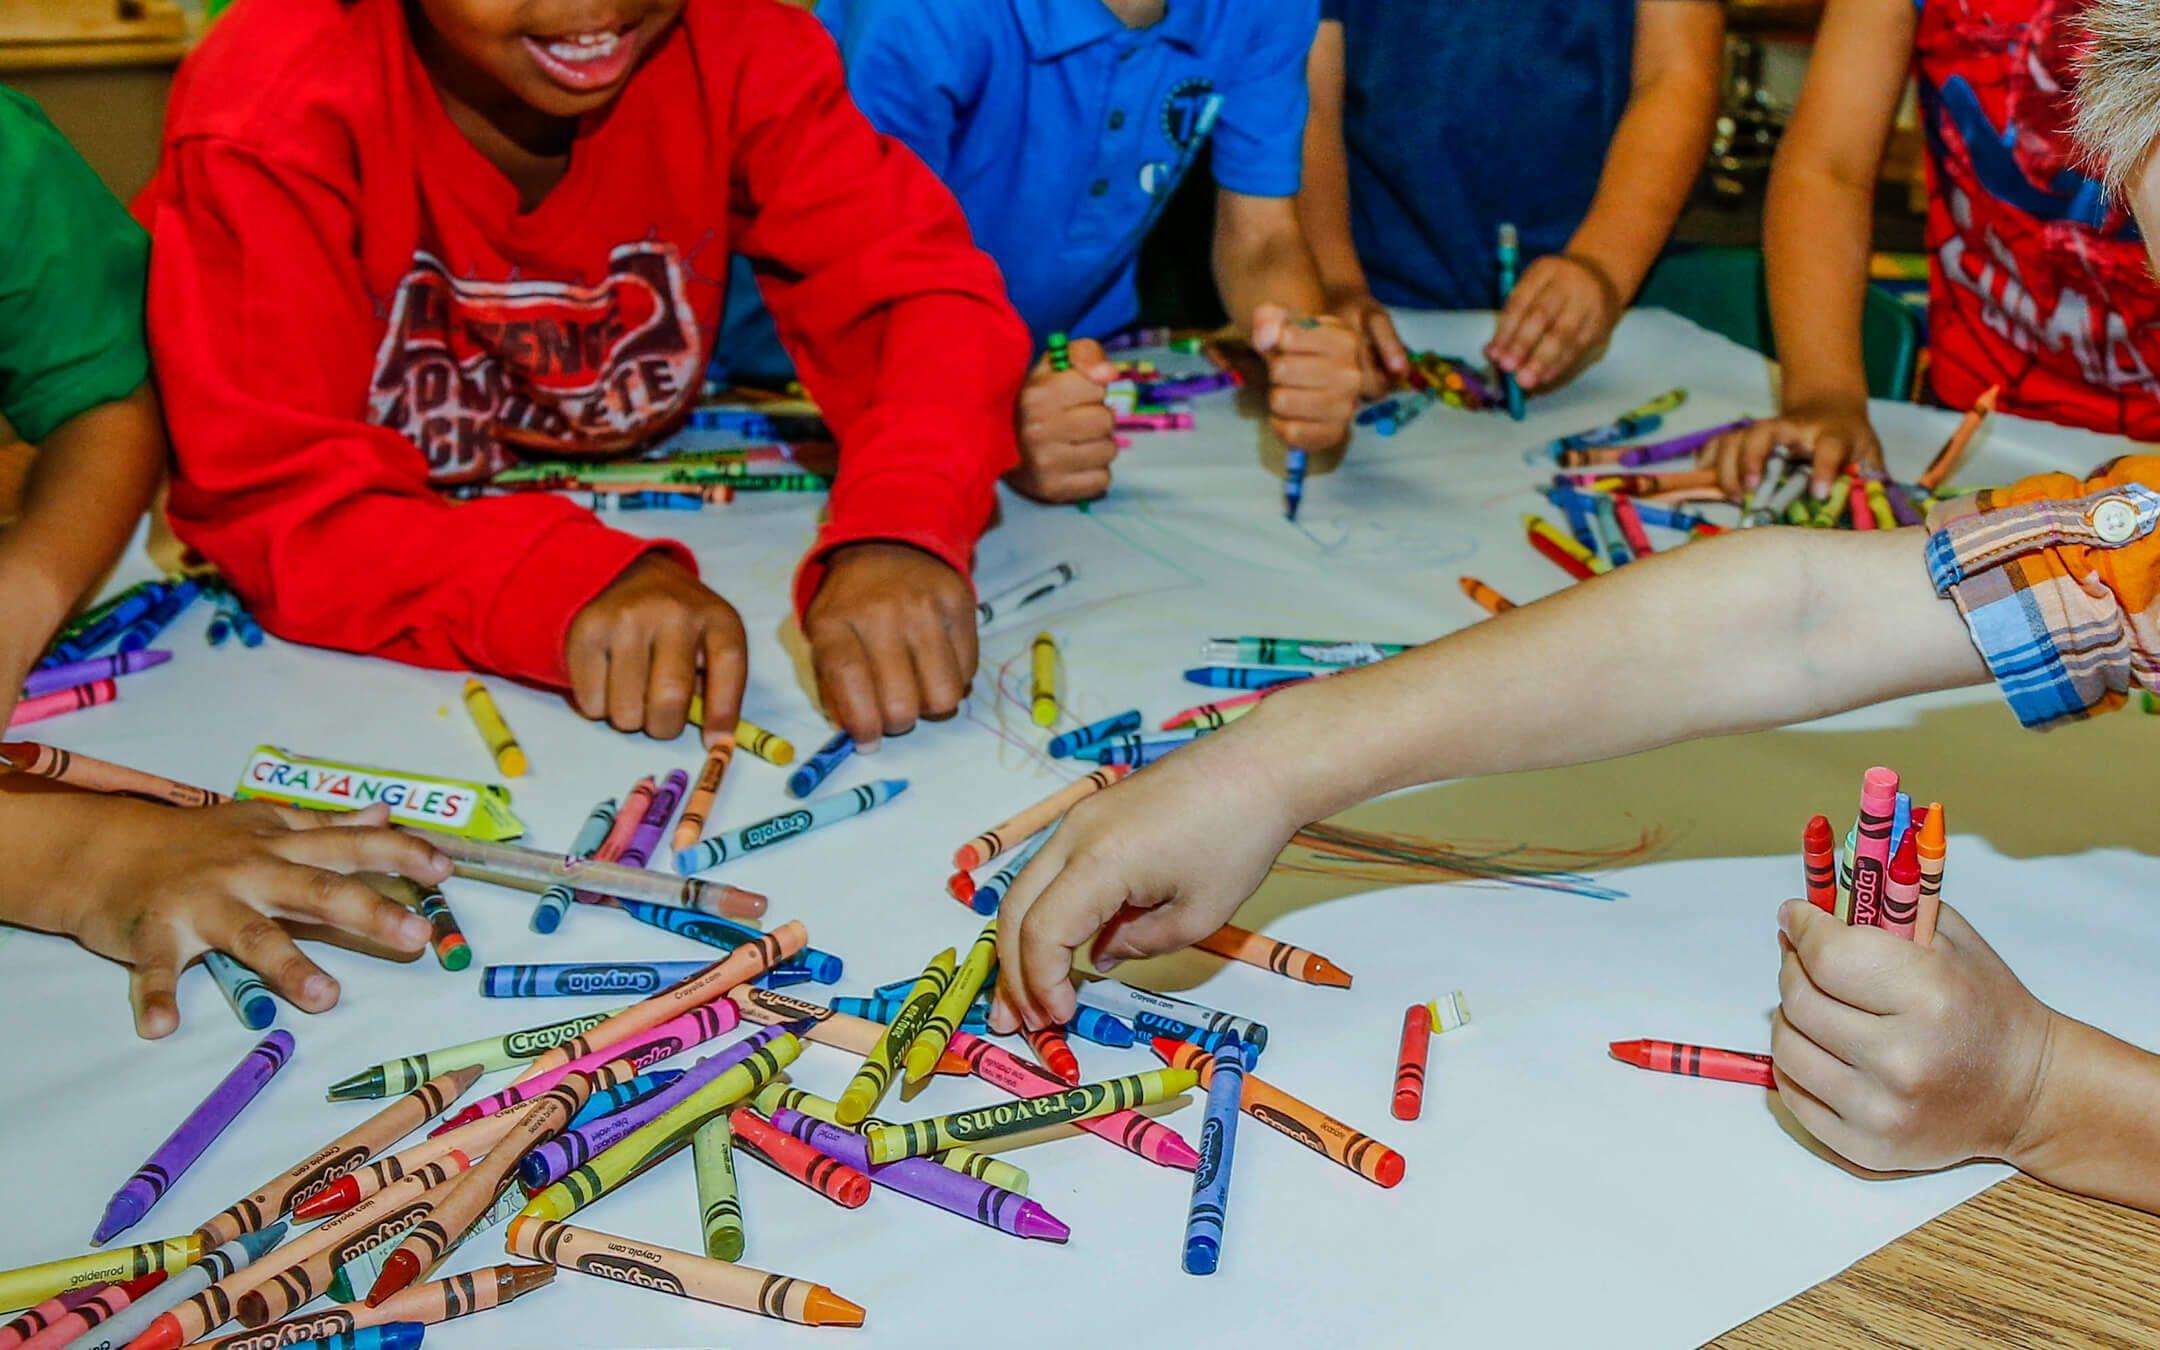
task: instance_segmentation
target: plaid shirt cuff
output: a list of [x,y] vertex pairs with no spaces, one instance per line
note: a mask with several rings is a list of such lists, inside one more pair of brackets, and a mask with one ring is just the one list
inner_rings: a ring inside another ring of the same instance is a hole
[[2034,495],[2032,485],[1987,490],[1937,506],[1930,512],[1927,563],[1936,591],[1956,602],[1978,649],[2020,722],[2030,728],[2043,728],[2120,706],[2139,671],[2149,677],[2154,666],[2103,564],[2126,546],[2149,553],[2148,538],[2160,523],[2160,492],[2133,481],[2080,496]]

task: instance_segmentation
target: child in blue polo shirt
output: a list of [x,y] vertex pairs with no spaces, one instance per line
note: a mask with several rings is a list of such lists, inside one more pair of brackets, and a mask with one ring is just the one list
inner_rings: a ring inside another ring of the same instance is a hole
[[1363,338],[1371,394],[1406,369],[1405,353],[1383,306],[1484,310],[1496,302],[1498,225],[1516,224],[1529,265],[1500,318],[1486,354],[1531,392],[1561,382],[1595,359],[1665,243],[1704,162],[1722,76],[1722,9],[1706,0],[1458,0],[1436,5],[1387,0],[1326,0],[1311,63],[1312,125],[1301,212],[1322,272],[1330,307]]
[[824,0],[816,12],[840,42],[852,94],[875,125],[915,150],[957,195],[980,246],[1000,264],[1015,305],[1040,342],[1053,331],[1072,334],[1070,371],[1038,363],[1019,404],[1022,462],[1007,481],[1039,500],[1078,501],[1104,492],[1116,446],[1103,388],[1113,376],[1094,339],[1127,327],[1139,317],[1135,270],[1142,240],[1204,145],[1219,190],[1214,258],[1224,305],[1269,363],[1273,428],[1287,445],[1326,450],[1344,442],[1356,404],[1356,341],[1347,327],[1325,316],[1320,277],[1296,214],[1306,107],[1305,61],[1319,17],[1315,0]]

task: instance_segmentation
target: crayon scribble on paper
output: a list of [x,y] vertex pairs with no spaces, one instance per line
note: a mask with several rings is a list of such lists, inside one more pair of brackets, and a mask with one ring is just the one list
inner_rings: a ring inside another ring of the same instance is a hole
[[1586,872],[1627,866],[1649,860],[1667,841],[1663,830],[1646,826],[1634,841],[1602,848],[1561,849],[1504,841],[1442,841],[1408,834],[1373,832],[1322,822],[1299,831],[1271,869],[1278,872],[1389,884],[1412,884],[1450,882],[1491,883],[1529,887],[1608,901],[1622,898],[1626,892],[1596,883]]

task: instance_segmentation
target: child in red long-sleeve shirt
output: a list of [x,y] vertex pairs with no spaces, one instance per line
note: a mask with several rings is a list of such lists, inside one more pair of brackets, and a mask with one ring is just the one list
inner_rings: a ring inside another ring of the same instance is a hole
[[257,0],[223,16],[176,83],[160,171],[139,205],[153,236],[149,324],[178,463],[170,507],[179,535],[219,565],[267,626],[289,638],[435,666],[480,668],[569,689],[584,714],[668,738],[702,690],[707,741],[733,728],[743,680],[743,631],[732,607],[698,581],[687,550],[610,530],[572,503],[538,495],[452,502],[435,489],[480,480],[518,453],[611,454],[669,427],[695,397],[721,312],[730,251],[763,260],[768,304],[842,448],[828,517],[797,575],[795,596],[828,711],[864,745],[956,708],[976,665],[968,559],[1014,452],[1011,412],[1029,342],[950,195],[909,152],[877,134],[851,105],[831,41],[813,19],[769,0]]

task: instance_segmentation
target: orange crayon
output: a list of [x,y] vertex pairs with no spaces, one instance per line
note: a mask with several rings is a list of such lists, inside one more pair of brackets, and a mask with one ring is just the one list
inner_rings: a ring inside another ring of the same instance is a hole
[[1132,770],[1129,765],[1106,765],[1067,785],[997,826],[983,833],[956,849],[952,863],[957,870],[972,871],[1058,820],[1077,802],[1116,782]]
[[866,1310],[821,1285],[663,1247],[639,1243],[597,1231],[521,1215],[511,1221],[506,1242],[513,1253],[637,1287],[805,1325],[855,1327],[864,1324]]
[[1941,886],[1946,856],[1946,825],[1943,805],[1932,801],[1926,809],[1925,818],[1908,831],[1918,836],[1916,849],[1920,880],[1917,909],[1910,940],[1920,945],[1928,945],[1935,933],[1939,914]]
[[1990,387],[1981,394],[1935,458],[1915,482],[1922,491],[1931,493],[1952,475],[1983,424],[1994,411],[2000,392],[2000,385]]
[[[1398,1185],[1406,1171],[1406,1160],[1395,1150],[1247,1072],[1240,1101],[1242,1111],[1383,1188]],[[1153,1037],[1154,1052],[1170,1066],[1195,1071],[1203,1087],[1212,1080],[1213,1056],[1192,1044],[1169,1037]]]
[[1482,608],[1491,616],[1518,607],[1484,582],[1474,577],[1464,576],[1459,579],[1459,584],[1467,597]]
[[1353,977],[1321,955],[1234,925],[1225,924],[1214,933],[1194,942],[1195,948],[1265,969],[1303,983],[1338,988],[1351,988]]
[[722,732],[710,750],[686,802],[671,839],[671,847],[678,852],[696,845],[735,748],[734,736],[729,732]]
[[[430,1325],[498,1307],[550,1283],[556,1271],[548,1265],[504,1265],[487,1267],[408,1289],[375,1308],[361,1302],[336,1305],[255,1329],[240,1331],[190,1346],[188,1350],[276,1350],[393,1323],[418,1323]],[[127,1350],[142,1350],[140,1339]]]

